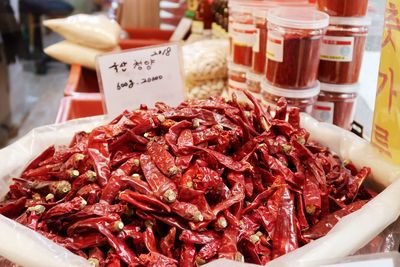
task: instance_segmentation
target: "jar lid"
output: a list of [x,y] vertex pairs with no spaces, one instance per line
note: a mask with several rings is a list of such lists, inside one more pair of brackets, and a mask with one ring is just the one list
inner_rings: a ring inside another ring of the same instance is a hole
[[323,12],[318,11],[312,8],[298,7],[278,7],[272,9],[268,11],[267,19],[268,21],[277,25],[290,28],[301,29],[319,29],[326,28],[329,24],[329,15]]
[[366,17],[338,17],[330,16],[329,22],[330,20],[330,25],[335,25],[354,26],[367,26],[371,25],[371,19],[365,16]]
[[320,84],[319,80],[314,87],[306,89],[287,89],[278,87],[271,85],[265,78],[262,82],[262,90],[270,94],[282,97],[291,98],[301,99],[308,98],[312,98],[318,95],[320,91]]
[[268,9],[262,9],[256,8],[258,9],[254,9],[253,12],[253,16],[257,18],[267,18]]
[[263,75],[255,73],[250,70],[248,70],[246,74],[246,79],[257,82],[261,82],[263,79]]
[[228,61],[228,71],[230,70],[234,71],[239,72],[247,73],[249,69],[250,68],[242,65],[236,64],[231,61]]
[[359,83],[349,84],[335,84],[321,83],[321,91],[327,92],[340,93],[356,93],[359,91],[360,85]]
[[247,90],[247,85],[248,84],[239,82],[229,79],[228,82],[228,87],[231,87],[235,89],[242,90]]

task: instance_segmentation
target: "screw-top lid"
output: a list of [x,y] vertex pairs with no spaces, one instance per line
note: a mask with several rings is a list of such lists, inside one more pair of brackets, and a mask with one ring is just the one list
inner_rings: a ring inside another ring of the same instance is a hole
[[247,73],[249,69],[250,68],[242,65],[236,64],[233,62],[232,61],[228,61],[228,71],[230,70],[234,71],[239,72]]
[[331,16],[329,20],[330,25],[335,25],[354,26],[367,26],[371,25],[371,20],[367,17],[337,17]]
[[312,8],[300,7],[279,7],[268,10],[267,20],[271,23],[275,24],[279,26],[298,29],[321,29],[326,28],[329,24],[329,15],[323,12],[318,11]]
[[235,89],[247,90],[247,85],[248,84],[239,82],[229,79],[228,82],[228,88],[231,87]]
[[282,97],[299,99],[312,98],[318,95],[320,91],[320,83],[318,80],[315,86],[307,89],[287,89],[274,86],[271,84],[265,79],[263,79],[262,84],[262,89],[263,91],[273,95]]
[[356,93],[359,91],[360,85],[359,83],[349,84],[334,84],[322,83],[320,85],[321,87],[321,91],[327,92],[340,93]]

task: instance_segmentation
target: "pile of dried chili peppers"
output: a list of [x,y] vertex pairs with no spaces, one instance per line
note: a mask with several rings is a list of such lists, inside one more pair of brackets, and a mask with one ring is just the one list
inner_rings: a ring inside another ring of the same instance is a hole
[[196,266],[221,258],[263,264],[325,235],[340,218],[360,208],[375,195],[363,186],[363,182],[370,172],[369,168],[357,170],[351,162],[341,160],[327,149],[309,140],[309,133],[299,125],[299,110],[295,108],[288,109],[284,99],[280,100],[274,113],[263,108],[248,94],[253,103],[252,107],[239,105],[235,98],[230,103],[220,98],[187,101],[175,108],[158,102],[153,109],[143,106],[132,112],[125,112],[110,123],[96,128],[91,133],[77,132],[69,147],[50,147],[28,165],[19,178],[15,178],[4,201],[0,203],[0,213],[30,228],[88,260],[96,266]]

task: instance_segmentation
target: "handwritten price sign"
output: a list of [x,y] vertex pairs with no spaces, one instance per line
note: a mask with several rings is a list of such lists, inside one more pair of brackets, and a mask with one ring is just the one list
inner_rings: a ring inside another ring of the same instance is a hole
[[97,58],[97,71],[105,102],[105,106],[108,114],[112,116],[116,116],[126,109],[131,110],[138,108],[141,104],[145,104],[151,107],[154,103],[159,101],[164,102],[170,105],[177,105],[184,100],[184,94],[182,73],[180,48],[178,44],[167,44],[169,45],[156,46],[124,51],[117,53],[113,53],[102,55]]

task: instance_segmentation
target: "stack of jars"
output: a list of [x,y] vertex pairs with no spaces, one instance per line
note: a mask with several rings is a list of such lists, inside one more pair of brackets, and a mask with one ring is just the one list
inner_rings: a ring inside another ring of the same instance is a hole
[[289,106],[294,106],[299,108],[303,112],[311,113],[320,89],[320,84],[317,79],[319,60],[323,37],[329,23],[329,16],[325,13],[318,11],[313,8],[285,7],[270,9],[267,15],[267,29],[266,62],[265,79],[262,84],[262,90],[263,100],[272,106],[282,97],[286,98]]
[[323,40],[320,59],[318,78],[321,83],[321,92],[315,105],[313,111],[313,116],[321,121],[332,123],[346,129],[350,129],[354,118],[355,103],[359,86],[358,82],[360,73],[368,28],[370,21],[365,17],[369,0],[318,0],[318,9],[330,15],[330,22],[325,36]]
[[230,96],[234,92],[237,96],[239,101],[246,102],[247,99],[242,92],[242,90],[247,90],[251,93],[262,102],[262,89],[261,89],[266,72],[267,23],[267,11],[278,6],[289,6],[293,5],[300,6],[308,6],[308,0],[288,0],[284,1],[278,0],[243,1],[237,0],[229,2],[229,29],[230,51],[230,62],[228,66],[229,74],[228,88]]

